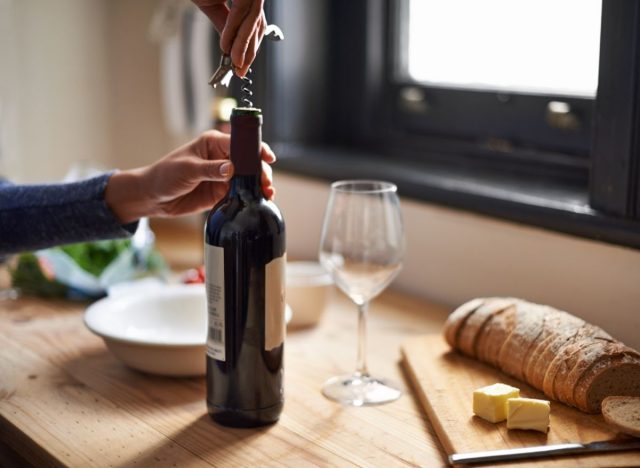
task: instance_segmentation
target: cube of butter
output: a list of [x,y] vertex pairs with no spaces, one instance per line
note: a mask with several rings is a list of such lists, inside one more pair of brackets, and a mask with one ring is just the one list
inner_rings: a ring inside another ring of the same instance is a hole
[[524,398],[512,398],[507,401],[507,429],[528,429],[540,431],[546,433],[549,425],[550,405],[550,401],[536,399]]
[[476,415],[493,423],[505,420],[507,417],[507,400],[511,398],[515,398],[519,397],[519,389],[502,383],[498,383],[475,390],[473,394],[473,411]]

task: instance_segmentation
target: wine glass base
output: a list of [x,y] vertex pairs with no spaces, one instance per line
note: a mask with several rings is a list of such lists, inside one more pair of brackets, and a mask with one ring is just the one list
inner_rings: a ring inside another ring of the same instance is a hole
[[364,375],[354,374],[352,375],[340,376],[334,377],[325,382],[322,388],[323,395],[328,398],[344,405],[353,406],[361,406],[383,404],[396,400],[402,395],[402,391],[398,385],[386,379],[376,378],[369,375]]

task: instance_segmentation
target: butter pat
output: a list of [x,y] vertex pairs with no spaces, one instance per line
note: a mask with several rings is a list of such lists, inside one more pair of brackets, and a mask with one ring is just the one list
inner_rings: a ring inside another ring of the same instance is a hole
[[528,398],[512,398],[507,401],[507,429],[527,429],[540,431],[546,433],[549,425],[550,402],[545,400],[532,399]]
[[507,419],[507,400],[511,398],[515,398],[519,397],[519,389],[502,383],[498,383],[475,390],[473,394],[473,412],[478,416],[490,422],[499,422]]

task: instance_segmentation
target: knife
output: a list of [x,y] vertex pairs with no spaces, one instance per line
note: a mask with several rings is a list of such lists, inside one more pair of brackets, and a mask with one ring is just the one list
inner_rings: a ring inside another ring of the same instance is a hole
[[548,445],[511,449],[454,454],[448,456],[449,464],[472,464],[514,460],[578,454],[627,450],[640,449],[640,439],[625,439],[623,440],[597,441],[585,444],[579,443],[573,443]]

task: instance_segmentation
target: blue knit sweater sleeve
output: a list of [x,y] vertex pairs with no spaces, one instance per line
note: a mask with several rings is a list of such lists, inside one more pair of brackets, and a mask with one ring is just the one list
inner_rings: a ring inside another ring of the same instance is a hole
[[15,185],[8,182],[0,182],[0,255],[40,249],[70,243],[130,236],[137,228],[137,222],[126,225],[120,224],[108,207],[104,199],[104,192],[108,181],[113,173],[106,173],[90,179],[71,183],[31,185]]

